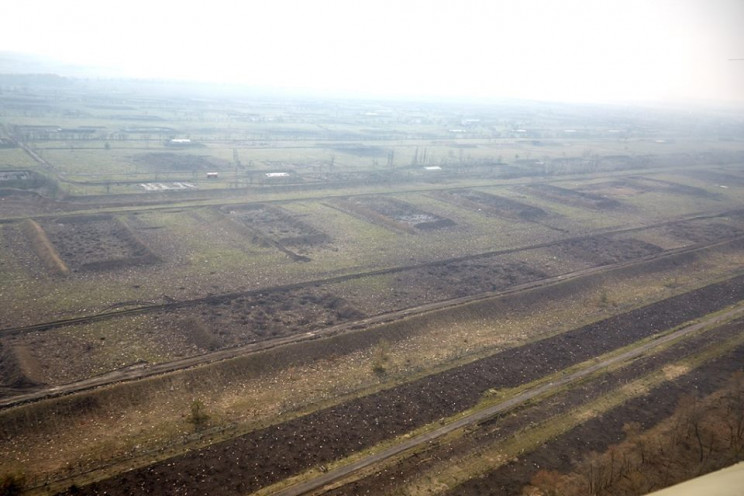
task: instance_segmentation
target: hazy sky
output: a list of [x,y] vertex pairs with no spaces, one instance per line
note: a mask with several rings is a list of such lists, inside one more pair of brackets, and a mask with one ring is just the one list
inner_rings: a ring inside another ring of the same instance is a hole
[[287,87],[389,95],[525,97],[543,99],[585,101],[683,99],[687,98],[744,101],[744,61],[730,61],[744,56],[744,0],[425,0],[262,0],[189,2],[129,0],[115,3],[97,0],[9,2],[0,19],[0,51],[20,51],[54,56],[70,62],[120,67],[133,76],[190,78]]

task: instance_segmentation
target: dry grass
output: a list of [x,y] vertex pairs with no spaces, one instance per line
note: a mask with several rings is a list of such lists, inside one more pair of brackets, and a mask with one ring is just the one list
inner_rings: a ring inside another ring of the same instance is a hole
[[[78,472],[103,463],[133,458],[135,464],[145,463],[169,450],[183,450],[183,443],[201,442],[190,438],[192,427],[184,420],[195,397],[203,401],[216,426],[224,428],[227,437],[362,395],[485,356],[503,349],[589,323],[617,312],[671,296],[672,291],[664,282],[673,277],[681,283],[673,292],[681,292],[729,274],[732,266],[741,266],[742,255],[735,251],[700,257],[696,264],[667,267],[652,272],[634,271],[594,276],[495,300],[488,300],[444,311],[420,315],[352,335],[320,340],[132,383],[119,384],[101,390],[20,407],[0,412],[0,423],[14,441],[0,446],[0,472],[21,464],[30,468],[28,475],[37,480],[68,473],[68,463]],[[375,374],[376,347],[383,337],[389,344],[385,351],[385,375]],[[596,303],[603,290],[608,292],[617,306],[609,308]],[[83,425],[85,436],[78,435]]]
[[601,396],[566,413],[535,425],[526,427],[512,436],[461,456],[436,465],[411,480],[406,481],[406,486],[400,490],[398,494],[414,496],[445,493],[454,489],[458,484],[487,473],[515,458],[531,451],[575,427],[636,397],[642,396],[670,379],[667,372],[670,367],[677,371],[686,373],[744,343],[744,337],[738,336],[721,343],[712,345],[697,354],[661,368],[629,383],[619,390]]

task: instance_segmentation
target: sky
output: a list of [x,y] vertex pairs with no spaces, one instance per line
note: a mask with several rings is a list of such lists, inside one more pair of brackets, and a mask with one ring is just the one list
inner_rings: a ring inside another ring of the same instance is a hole
[[191,2],[163,0],[129,0],[122,2],[40,0],[7,4],[0,19],[0,50],[47,55],[71,64],[89,64],[109,68],[130,76],[244,83],[265,87],[313,90],[350,95],[536,99],[589,102],[710,100],[744,102],[744,59],[744,45],[744,0],[259,0]]

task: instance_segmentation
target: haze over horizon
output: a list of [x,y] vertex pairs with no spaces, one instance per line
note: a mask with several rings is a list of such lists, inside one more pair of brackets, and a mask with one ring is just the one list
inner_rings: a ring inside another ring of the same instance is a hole
[[578,102],[662,102],[687,100],[744,103],[744,61],[732,60],[744,58],[744,0],[621,1],[531,0],[516,2],[469,0],[456,3],[441,1],[404,1],[278,0],[264,3],[215,0],[205,8],[192,8],[183,3],[133,1],[117,4],[78,0],[55,2],[14,3],[0,21],[0,51],[29,53],[57,59],[66,64],[96,66],[121,76],[240,83],[255,86],[361,96],[515,98]]

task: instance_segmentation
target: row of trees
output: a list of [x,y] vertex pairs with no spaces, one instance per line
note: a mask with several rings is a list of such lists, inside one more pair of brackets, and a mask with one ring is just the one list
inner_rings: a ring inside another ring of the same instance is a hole
[[730,465],[744,458],[744,372],[737,372],[731,378],[725,388],[703,399],[688,394],[682,397],[674,414],[656,427],[644,432],[638,422],[629,423],[624,426],[626,437],[625,442],[610,446],[603,454],[591,453],[568,474],[546,470],[538,471],[523,491],[523,495],[538,496],[612,495],[641,495]]

